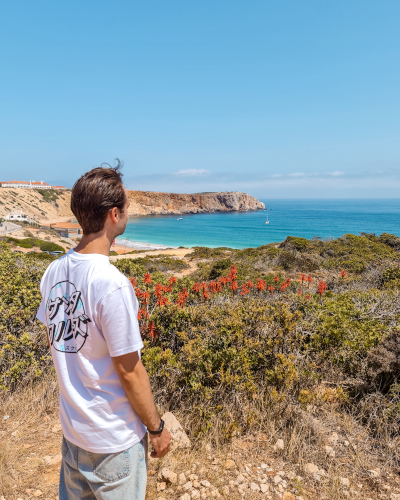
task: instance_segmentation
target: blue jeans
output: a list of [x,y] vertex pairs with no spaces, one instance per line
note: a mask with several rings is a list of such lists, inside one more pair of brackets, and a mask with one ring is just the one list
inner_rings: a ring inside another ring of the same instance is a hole
[[63,438],[62,447],[62,461],[60,475],[59,500],[144,500],[145,496],[147,479],[147,451],[148,447],[146,434],[141,442],[122,452],[107,454],[93,453],[84,450]]

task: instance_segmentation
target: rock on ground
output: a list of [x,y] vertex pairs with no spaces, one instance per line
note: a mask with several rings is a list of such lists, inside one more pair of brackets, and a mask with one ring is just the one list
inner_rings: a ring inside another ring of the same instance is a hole
[[177,474],[170,470],[166,468],[162,468],[160,472],[158,476],[158,477],[161,481],[165,481],[168,484],[173,484],[177,483],[178,479],[178,478]]
[[171,434],[172,438],[170,448],[171,451],[178,449],[187,448],[191,448],[191,443],[187,435],[183,429],[181,425],[176,418],[171,412],[166,412],[162,417],[165,423],[165,426]]

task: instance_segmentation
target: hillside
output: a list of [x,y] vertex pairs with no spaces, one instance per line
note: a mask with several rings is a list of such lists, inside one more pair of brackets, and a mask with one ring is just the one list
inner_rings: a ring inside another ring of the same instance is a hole
[[0,216],[5,216],[12,210],[22,211],[26,214],[41,222],[50,221],[50,222],[63,221],[67,221],[73,217],[70,207],[70,191],[43,190],[29,189],[20,189],[0,188]]
[[[400,399],[399,329],[400,323],[400,238],[384,233],[378,237],[370,233],[359,237],[349,234],[335,240],[311,240],[289,237],[283,242],[245,250],[200,248],[133,253],[111,259],[114,265],[130,279],[140,305],[138,318],[145,346],[141,357],[150,375],[153,392],[160,410],[174,412],[192,441],[191,451],[175,452],[160,461],[150,461],[148,500],[201,498],[313,500],[372,499],[400,500],[400,453],[399,449]],[[53,257],[41,254],[14,254],[6,243],[0,243],[0,437],[0,492],[7,500],[26,499],[25,491],[52,500],[56,497],[61,435],[57,411],[57,390],[43,327],[34,318],[40,301],[39,280]],[[164,466],[183,477],[173,483],[163,480]]]
[[[129,215],[134,216],[141,215],[164,214],[197,213],[220,211],[247,211],[264,209],[264,204],[246,193],[232,192],[185,194],[164,193],[158,192],[128,191],[128,195],[130,200]],[[21,210],[25,213],[36,218],[41,222],[49,221],[53,222],[69,220],[74,217],[70,209],[70,203],[71,191],[65,191],[16,189],[0,188],[0,216],[4,216],[12,210]]]

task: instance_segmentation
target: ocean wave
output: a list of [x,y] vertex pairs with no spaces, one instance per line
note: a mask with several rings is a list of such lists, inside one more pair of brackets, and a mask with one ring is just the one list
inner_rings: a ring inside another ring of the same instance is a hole
[[[175,247],[167,246],[163,245],[148,243],[129,241],[131,240],[121,238],[121,239],[117,238],[115,241],[116,245],[121,246],[126,246],[127,248],[131,248],[137,250],[160,250],[170,248],[177,248]],[[112,249],[114,247],[111,247],[111,251]]]

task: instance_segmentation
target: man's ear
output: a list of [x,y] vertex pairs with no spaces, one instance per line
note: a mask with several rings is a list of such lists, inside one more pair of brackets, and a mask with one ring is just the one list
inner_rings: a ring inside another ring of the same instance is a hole
[[110,217],[112,222],[116,224],[119,220],[119,210],[117,207],[113,207],[110,211],[109,213],[109,217]]

